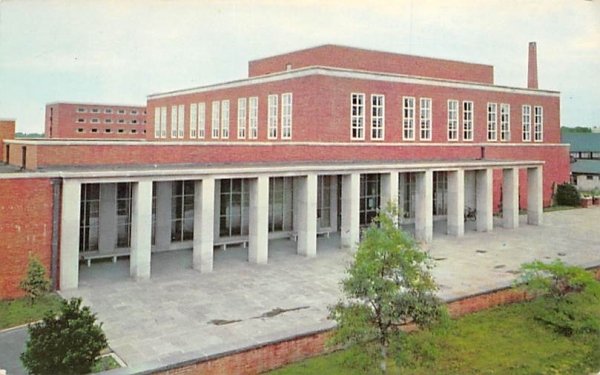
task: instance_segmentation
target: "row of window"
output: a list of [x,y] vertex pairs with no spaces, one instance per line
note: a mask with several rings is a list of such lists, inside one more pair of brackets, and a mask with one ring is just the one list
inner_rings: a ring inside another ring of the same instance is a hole
[[[280,96],[275,94],[267,96],[267,104],[268,111],[267,120],[267,133],[268,139],[292,139],[292,112],[293,100],[292,93],[285,93]],[[186,125],[186,108],[184,104],[170,106],[170,121],[168,125],[168,106],[156,107],[154,119],[155,138],[167,138],[167,134],[170,134],[170,138],[184,138]],[[258,97],[238,98],[237,107],[237,139],[258,139],[258,110],[259,102]],[[210,138],[215,139],[228,139],[230,135],[230,101],[225,99],[220,101],[212,101],[210,109]],[[206,135],[207,108],[205,102],[199,102],[189,104],[189,116],[188,120],[189,132],[189,138],[205,139]],[[281,100],[281,111],[279,107],[279,100]],[[170,133],[167,131],[170,126]]]
[[[402,140],[412,141],[418,139],[422,141],[430,141],[432,137],[432,98],[402,97]],[[447,140],[452,141],[458,141],[461,136],[463,141],[474,141],[474,101],[460,101],[451,99],[447,101]],[[509,142],[511,138],[510,113],[510,104],[502,103],[487,103],[487,140]],[[527,142],[533,141],[538,142],[543,141],[543,106],[533,106],[533,114],[531,105],[522,105],[522,141]],[[350,118],[351,140],[365,140],[366,98],[365,93],[352,93],[350,99],[351,111]],[[372,94],[370,98],[370,140],[385,140],[385,96],[380,94]]]
[[[88,111],[91,113],[100,113],[104,112],[106,114],[118,113],[119,114],[126,114],[128,110],[122,109],[114,110],[111,108],[106,108],[102,111],[101,109],[97,108],[92,108]],[[76,111],[78,113],[87,113],[88,109],[84,107],[78,107]],[[128,113],[131,115],[138,115],[140,112],[137,110],[132,110]],[[147,113],[144,109],[141,113],[145,114]]]
[[[128,130],[120,128],[116,130],[116,133],[121,134],[125,134]],[[113,129],[109,128],[106,128],[102,131],[107,134],[113,133]],[[87,131],[86,129],[82,128],[77,128],[76,132],[79,133],[86,133]],[[97,128],[92,128],[88,130],[91,133],[99,133],[99,129]],[[137,129],[130,129],[129,132],[131,134],[136,134],[138,133]],[[142,130],[142,133],[146,134],[146,130]]]
[[[124,119],[118,119],[115,123],[121,124],[125,124],[130,123],[128,124],[136,125],[140,123],[137,119],[133,119],[129,121],[129,122]],[[90,123],[101,123],[100,119],[96,118],[92,118],[91,120],[90,118]],[[76,122],[79,123],[86,123],[86,119],[84,118],[78,118]],[[108,119],[104,119],[104,123],[113,123],[113,119],[107,118]],[[146,120],[143,120],[144,125],[146,122]]]

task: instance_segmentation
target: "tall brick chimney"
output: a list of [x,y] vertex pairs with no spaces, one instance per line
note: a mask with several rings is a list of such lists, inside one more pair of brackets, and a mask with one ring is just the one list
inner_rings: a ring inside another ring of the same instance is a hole
[[537,61],[537,53],[536,42],[529,42],[528,65],[528,88],[533,89],[538,89],[538,84]]

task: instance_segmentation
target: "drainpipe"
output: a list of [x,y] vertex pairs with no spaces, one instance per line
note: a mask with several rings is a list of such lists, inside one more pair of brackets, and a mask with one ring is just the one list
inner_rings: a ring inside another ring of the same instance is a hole
[[52,290],[57,290],[58,286],[58,266],[59,238],[60,216],[61,199],[62,181],[59,177],[51,179],[53,199],[52,200],[53,203],[52,208],[52,217],[51,252],[51,270]]

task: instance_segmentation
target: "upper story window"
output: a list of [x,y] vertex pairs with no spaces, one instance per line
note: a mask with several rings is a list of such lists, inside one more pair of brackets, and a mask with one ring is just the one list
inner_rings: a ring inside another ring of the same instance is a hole
[[91,113],[100,113],[100,110],[97,108],[92,108],[91,111]]
[[371,97],[371,139],[376,140],[383,140],[385,132],[385,99],[384,95],[377,94],[373,94]]
[[223,100],[221,103],[221,138],[225,139],[229,138],[229,100]]
[[429,98],[420,98],[420,140],[430,141],[432,136],[432,100]]
[[190,112],[189,110],[190,116],[189,122],[190,126],[190,132],[189,137],[193,139],[197,137],[197,122],[198,118],[197,113],[197,103],[191,103],[190,106]]
[[178,114],[177,105],[173,105],[172,107],[171,105],[171,138],[177,138],[177,124]]
[[500,136],[501,141],[510,141],[510,105],[503,103],[500,106],[500,120],[501,126],[500,128],[501,132]]
[[116,112],[119,114],[124,114],[127,112],[123,109],[120,109]]
[[282,107],[281,114],[282,139],[292,139],[292,107],[293,103],[292,93],[286,93],[281,96]]
[[489,141],[497,141],[497,103],[487,103],[487,130],[488,128],[487,139]]
[[[185,118],[185,106],[182,104],[178,106],[177,129],[177,134],[178,138],[184,138]],[[132,120],[132,122],[135,121],[137,122],[137,120]]]
[[88,111],[84,108],[82,107],[78,107],[80,108],[77,108],[76,112],[79,113],[85,113]]
[[77,121],[79,123],[85,123],[85,119],[83,118],[78,118]]
[[218,139],[220,134],[220,102],[218,101],[213,101],[212,104],[212,119],[211,138],[214,139]]
[[161,136],[161,125],[160,121],[161,111],[161,107],[155,107],[154,110],[154,138],[160,138]]
[[364,140],[364,118],[365,114],[364,110],[365,100],[365,94],[359,93],[351,93],[351,139],[356,140]]
[[244,139],[246,136],[246,132],[247,110],[247,98],[238,98],[237,113],[237,139]]
[[448,141],[458,141],[459,107],[459,102],[456,100],[448,100]]
[[92,123],[98,123],[101,121],[97,118],[93,118],[89,121]]
[[468,141],[472,141],[474,133],[473,114],[473,101],[463,101],[463,140]]
[[522,141],[526,142],[530,142],[531,140],[531,106],[529,105],[523,105],[522,108]]
[[277,139],[277,128],[278,106],[278,95],[268,95],[268,119],[267,123],[268,135],[268,139]]
[[138,111],[136,110],[131,110],[130,114],[133,115],[137,115],[138,113]]
[[110,114],[114,111],[110,108],[106,108],[104,111],[104,113],[109,114]]
[[249,100],[249,124],[248,122],[249,128],[249,139],[256,139],[258,136],[258,97],[250,97]]
[[537,142],[542,142],[543,140],[543,107],[539,106],[535,106],[534,109],[534,141]]
[[204,102],[200,102],[199,104],[198,102],[198,138],[205,138],[205,130],[206,124],[205,126],[206,118],[206,107]]
[[403,97],[403,140],[415,140],[415,97]]
[[117,123],[118,122],[120,124],[124,124],[125,122],[125,120],[123,119],[118,119]]

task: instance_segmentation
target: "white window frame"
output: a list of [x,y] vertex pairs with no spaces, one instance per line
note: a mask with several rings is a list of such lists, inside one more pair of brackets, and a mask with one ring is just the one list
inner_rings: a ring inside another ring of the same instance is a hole
[[415,103],[416,105],[415,97],[402,97],[402,111],[403,117],[402,136],[403,140],[411,141],[415,141]]
[[503,142],[510,142],[511,138],[510,125],[510,104],[504,103],[500,103],[500,140]]
[[161,112],[161,108],[159,107],[155,107],[154,114],[154,130],[155,130],[154,134],[154,138],[160,138],[161,136],[160,117]]
[[197,136],[197,122],[198,118],[197,109],[197,103],[191,103],[190,106],[190,117],[189,121],[190,125],[189,127],[190,129],[189,138],[194,140]]
[[161,107],[160,119],[161,137],[162,139],[167,138],[167,108],[168,107],[165,106]]
[[381,94],[371,94],[371,140],[385,140],[385,95]]
[[522,141],[525,142],[531,142],[531,122],[532,124],[531,117],[532,113],[531,109],[531,105],[522,105]]
[[267,120],[268,139],[277,139],[278,115],[278,95],[268,95],[268,122]]
[[420,105],[419,109],[420,119],[420,140],[427,141],[431,141],[432,137],[432,98],[420,98]]
[[212,115],[211,120],[212,118],[211,127],[211,138],[214,139],[218,139],[220,135],[220,101],[213,101],[212,104]]
[[463,131],[463,141],[474,141],[474,101],[463,101],[462,109],[463,109],[462,123]]
[[543,107],[541,106],[534,106],[534,138],[534,142],[543,142]]
[[170,122],[171,130],[171,138],[177,138],[177,131],[178,127],[177,126],[177,122],[178,114],[177,105],[172,105],[171,108],[171,124]]
[[221,103],[221,139],[228,139],[229,137],[230,116],[229,105],[230,104],[229,100],[223,100]]
[[364,126],[365,122],[365,93],[351,93],[350,118],[351,118],[350,125],[350,134],[352,140],[364,140],[365,138]]
[[180,139],[184,138],[185,132],[185,106],[182,104],[178,106],[178,123],[177,121],[178,137]]
[[285,93],[281,95],[281,139],[292,139],[292,124],[293,98],[292,93]]
[[198,138],[204,139],[205,137],[206,121],[206,106],[205,102],[199,102],[198,105],[198,130],[197,134]]
[[245,139],[246,137],[247,110],[247,98],[238,98],[237,111],[237,139]]
[[250,97],[248,101],[249,105],[249,130],[248,139],[258,139],[258,97],[254,96],[255,97]]
[[454,99],[449,99],[447,102],[447,137],[448,141],[459,141],[459,101]]
[[498,107],[497,103],[493,102],[487,102],[487,141],[497,141]]

